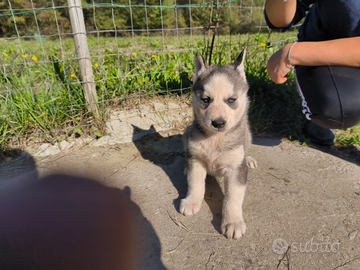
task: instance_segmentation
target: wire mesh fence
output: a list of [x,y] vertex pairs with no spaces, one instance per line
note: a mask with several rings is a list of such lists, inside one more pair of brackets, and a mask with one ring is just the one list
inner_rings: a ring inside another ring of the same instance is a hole
[[[8,0],[0,2],[0,146],[10,142],[19,144],[22,139],[32,137],[40,141],[44,139],[56,139],[59,134],[66,134],[73,131],[76,126],[95,126],[100,130],[109,109],[125,105],[127,101],[139,104],[143,98],[159,96],[183,95],[188,93],[191,87],[194,65],[195,52],[201,52],[205,58],[209,57],[209,49],[221,2],[200,0],[102,0],[53,0],[49,1],[39,0],[13,1]],[[248,47],[248,72],[264,73],[264,63],[269,53],[273,52],[278,44],[294,39],[294,34],[270,33],[265,24],[263,13],[265,0],[230,0],[224,2],[224,8],[219,19],[219,25],[212,54],[212,64],[227,64],[236,58],[243,48]],[[74,23],[71,18],[71,10],[76,6],[81,9],[82,17],[75,18],[84,22],[84,29],[74,30]],[[86,60],[88,65],[86,72],[82,71],[81,63]],[[76,45],[76,37],[82,36],[88,37],[79,41],[80,45]],[[83,54],[84,46],[88,46],[89,54]],[[93,88],[92,92],[86,92],[87,85]]]

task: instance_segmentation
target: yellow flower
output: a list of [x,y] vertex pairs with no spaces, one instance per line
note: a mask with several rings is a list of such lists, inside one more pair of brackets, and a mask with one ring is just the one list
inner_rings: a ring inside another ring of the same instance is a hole
[[8,56],[4,51],[3,55],[6,57]]
[[153,55],[150,57],[157,58],[157,56],[155,55]]
[[95,67],[98,67],[98,64],[95,64]]
[[74,78],[75,76],[75,74],[71,74],[71,77]]
[[26,55],[22,55],[22,57],[27,58],[28,54],[24,54]]
[[128,75],[131,75],[131,72],[129,72]]
[[46,42],[49,43],[49,41]]
[[32,59],[32,60],[36,62],[38,60],[37,57],[33,56]]
[[137,56],[137,53],[132,53],[133,56]]
[[39,73],[41,72],[37,70],[34,72]]
[[261,46],[264,47],[267,45],[265,43],[261,43]]

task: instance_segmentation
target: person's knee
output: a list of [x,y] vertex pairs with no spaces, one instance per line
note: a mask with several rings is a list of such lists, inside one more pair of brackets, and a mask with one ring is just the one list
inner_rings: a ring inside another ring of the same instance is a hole
[[314,67],[296,66],[296,74],[299,90],[306,102],[308,115],[315,124],[325,128],[334,129],[344,129],[355,125],[360,122],[360,69],[356,68],[333,66]]
[[356,112],[347,112],[344,116],[344,117],[339,113],[334,112],[332,115],[319,115],[321,114],[315,115],[310,117],[312,122],[315,124],[324,128],[333,129],[346,129],[350,127],[354,126],[360,122],[360,113]]

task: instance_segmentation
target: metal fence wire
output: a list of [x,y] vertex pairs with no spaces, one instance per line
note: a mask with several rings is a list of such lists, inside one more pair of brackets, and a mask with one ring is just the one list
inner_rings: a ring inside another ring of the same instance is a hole
[[[140,103],[143,97],[167,95],[182,95],[190,90],[194,67],[194,57],[196,52],[200,52],[207,58],[215,24],[221,4],[221,1],[189,0],[68,0],[30,0],[20,1],[4,0],[0,4],[0,145],[4,146],[8,141],[20,143],[21,138],[55,138],[59,134],[68,132],[77,126],[104,121],[109,107],[120,106],[130,99]],[[226,64],[235,58],[244,47],[253,46],[252,53],[253,57],[262,56],[269,34],[263,16],[264,0],[229,0],[224,2],[212,56],[214,64]],[[273,43],[281,40],[273,35]]]

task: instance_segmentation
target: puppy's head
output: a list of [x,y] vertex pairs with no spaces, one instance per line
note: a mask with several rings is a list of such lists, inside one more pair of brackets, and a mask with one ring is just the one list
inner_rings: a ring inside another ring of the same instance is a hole
[[195,120],[205,131],[212,132],[218,132],[230,130],[236,126],[242,118],[248,109],[248,97],[247,99],[248,84],[245,76],[244,61],[246,53],[244,49],[233,64],[225,66],[207,66],[201,54],[197,53],[195,63],[196,68],[195,72],[193,90],[194,94],[193,101],[193,107],[195,116]]

